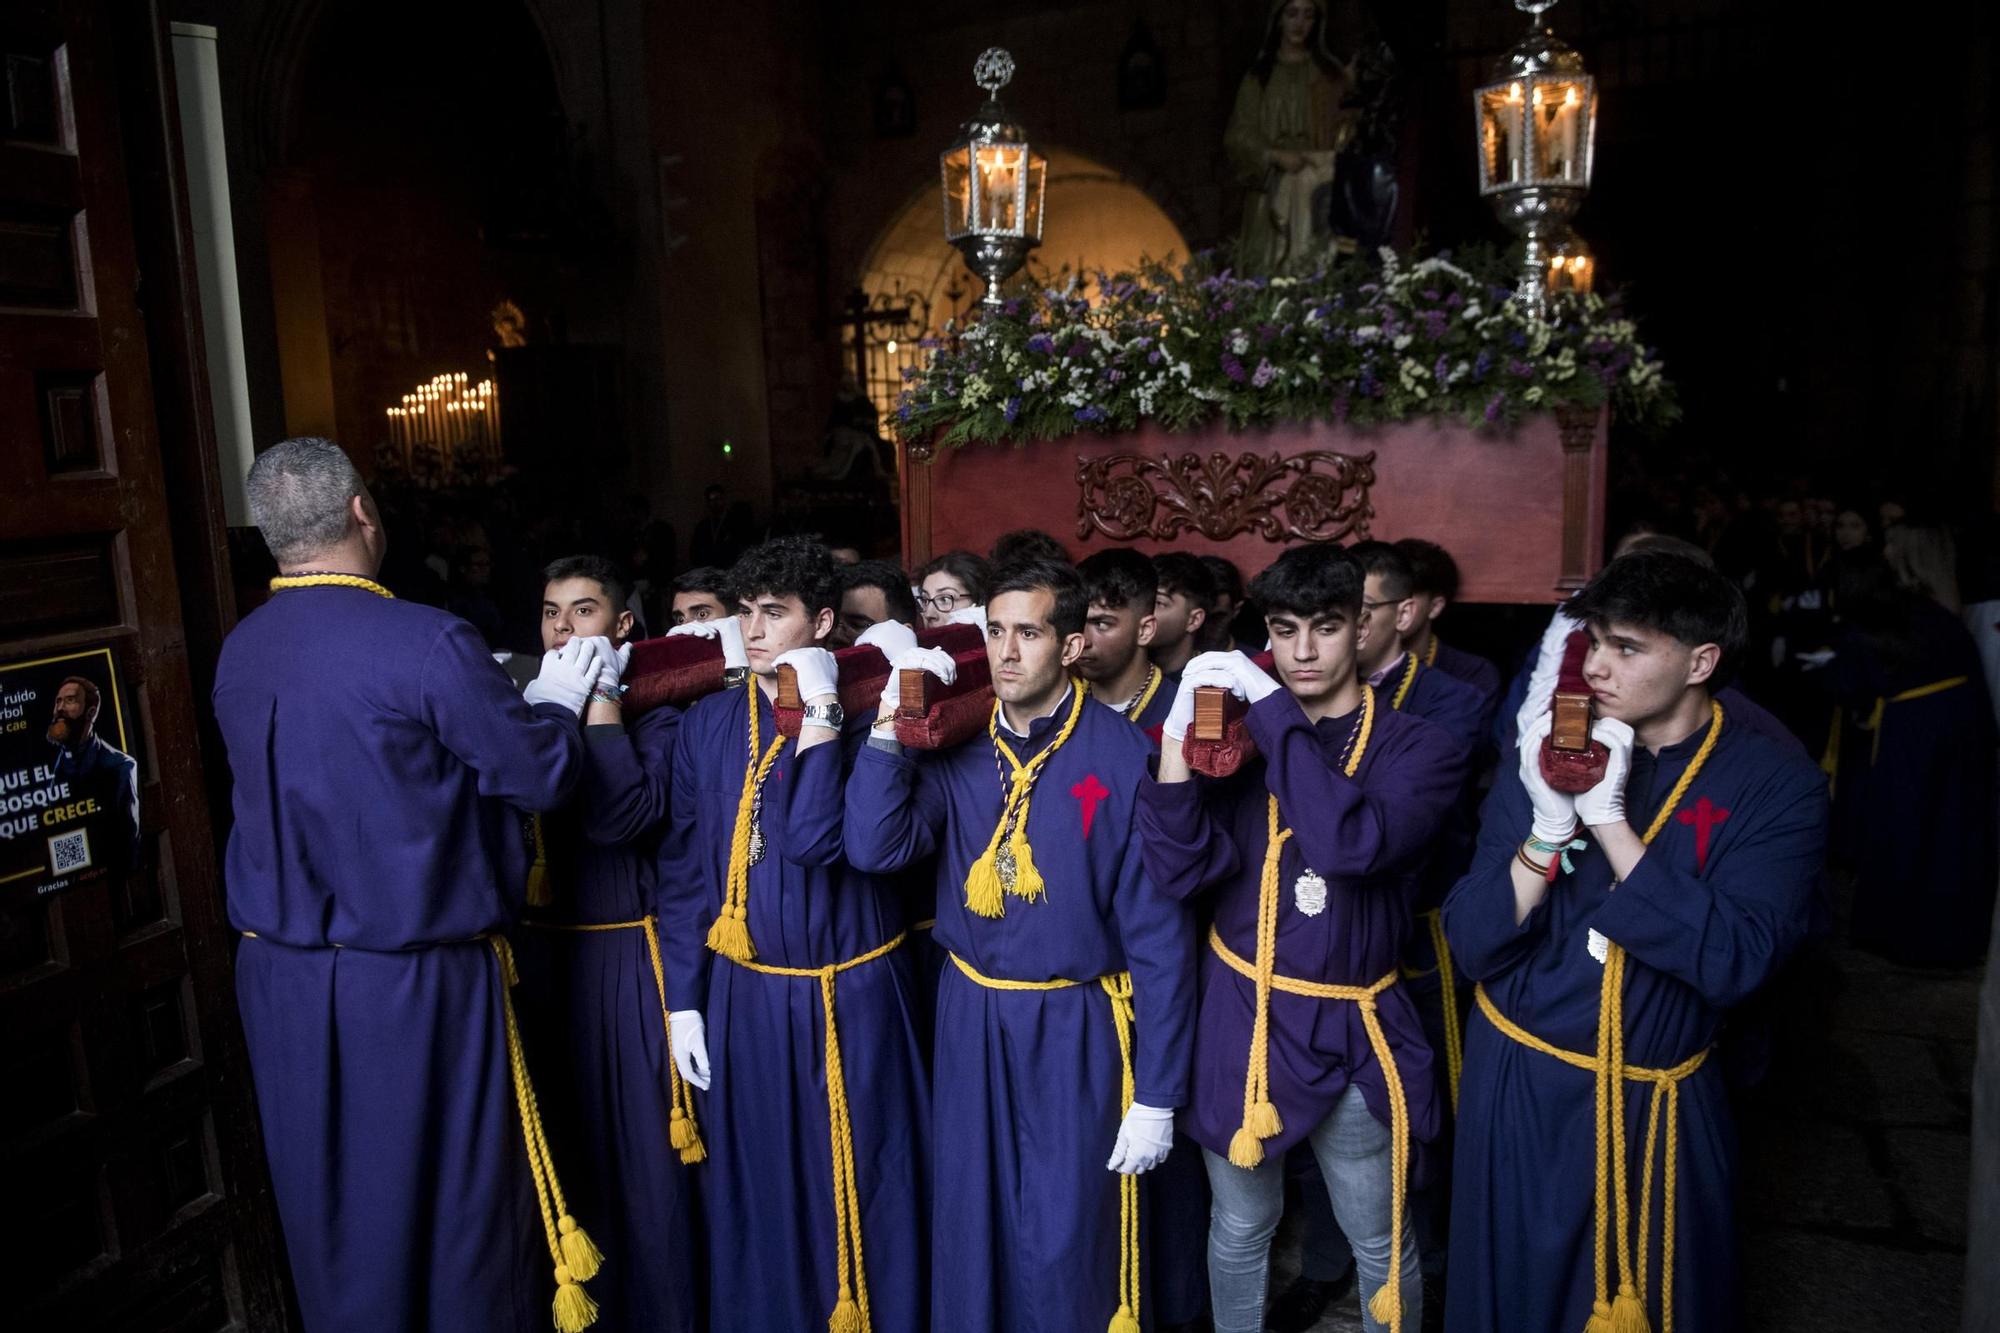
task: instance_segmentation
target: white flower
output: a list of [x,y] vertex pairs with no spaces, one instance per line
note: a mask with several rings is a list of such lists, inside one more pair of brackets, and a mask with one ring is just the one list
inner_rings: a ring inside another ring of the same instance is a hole
[[1379,338],[1381,331],[1378,325],[1365,325],[1354,329],[1353,340],[1358,343],[1371,342]]
[[1529,404],[1539,403],[1545,395],[1545,389],[1538,385],[1528,388],[1522,395],[1523,401]]
[[1250,341],[1247,333],[1240,329],[1231,330],[1229,349],[1233,354],[1240,356],[1245,354],[1249,351]]
[[1407,333],[1397,335],[1393,342],[1394,349],[1399,351],[1407,349],[1413,343],[1414,335]]

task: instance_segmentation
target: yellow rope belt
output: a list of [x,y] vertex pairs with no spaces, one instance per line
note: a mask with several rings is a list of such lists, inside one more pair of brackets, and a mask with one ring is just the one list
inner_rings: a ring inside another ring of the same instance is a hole
[[[1392,1165],[1390,1278],[1370,1305],[1376,1321],[1400,1330],[1402,1314],[1400,1298],[1402,1230],[1406,1196],[1410,1133],[1406,1095],[1393,1054],[1380,1023],[1376,998],[1399,980],[1400,970],[1395,968],[1372,984],[1357,986],[1314,982],[1273,973],[1260,979],[1258,966],[1229,949],[1213,925],[1208,936],[1211,950],[1228,968],[1256,984],[1263,980],[1271,990],[1309,998],[1350,1001],[1358,1005],[1372,1050],[1383,1072],[1391,1112]],[[1270,1134],[1255,1134],[1258,1162],[1237,1161],[1238,1142],[1232,1141],[1230,1158],[1234,1165],[1254,1167],[1263,1159],[1261,1139],[1283,1131],[1280,1125],[1272,1124]],[[1268,1050],[1260,1062],[1253,1055],[1252,1064],[1268,1070]],[[1268,1072],[1261,1090],[1265,1104],[1269,1104]],[[1261,1039],[1268,1047],[1268,1019],[1261,1027]],[[1386,1311],[1374,1309],[1378,1302],[1390,1306]],[[1246,1127],[1250,1115],[1246,1105]],[[1239,1129],[1239,1141],[1246,1132]]]
[[785,967],[736,958],[730,960],[748,971],[767,975],[818,980],[823,1010],[824,1050],[829,1117],[836,1238],[837,1301],[829,1321],[829,1333],[869,1333],[872,1327],[863,1256],[861,1214],[854,1162],[852,1131],[836,1018],[835,979],[838,974],[885,957],[905,942],[908,932],[901,932],[881,945],[847,961],[819,968]]
[[[1667,1070],[1628,1064],[1619,1067],[1625,1081],[1652,1083],[1641,1188],[1636,1265],[1637,1291],[1644,1292],[1647,1286],[1648,1244],[1654,1156],[1664,1103],[1666,1125],[1663,1167],[1663,1256],[1660,1295],[1663,1329],[1668,1333],[1673,1329],[1672,1308],[1679,1101],[1678,1085],[1704,1063],[1710,1051],[1704,1050]],[[1482,1013],[1499,1032],[1524,1046],[1594,1075],[1603,1083],[1606,1072],[1604,1062],[1596,1057],[1560,1048],[1532,1034],[1501,1013],[1482,985],[1475,986],[1475,998]],[[1603,1264],[1603,1214],[1600,1206],[1597,1240],[1599,1267]],[[1611,1111],[1622,1123],[1622,1106]]]
[[[1119,1305],[1109,1325],[1109,1333],[1139,1333],[1140,1293],[1137,1176],[1119,1173],[1121,1227],[1119,1266]],[[1095,979],[1108,996],[1121,1059],[1121,1117],[1129,1110],[1136,1096],[1133,1056],[1133,1029],[1135,1018],[1130,971],[1121,971]],[[949,958],[962,974],[981,987],[1001,991],[1055,991],[1091,983],[1071,979],[1027,981],[988,977],[953,952]]]
[[666,1035],[671,1104],[669,1137],[682,1162],[691,1165],[705,1161],[706,1151],[699,1134],[691,1092],[681,1077],[673,1055],[670,1018],[664,983],[664,971],[656,918],[650,914],[640,920],[612,923],[575,924],[525,920],[524,925],[537,929],[577,933],[591,933],[635,929],[643,932],[650,957]]
[[[570,1213],[554,1168],[526,1061],[510,990],[520,981],[510,944],[498,935],[445,943],[473,943],[483,939],[496,957],[503,983],[500,994],[511,1079],[528,1154],[530,1168],[557,1285],[553,1306],[554,1324],[560,1333],[579,1333],[597,1320],[598,1307],[581,1285],[596,1275],[605,1258]],[[242,937],[258,940],[256,932],[245,930]],[[339,949],[347,947],[336,943],[324,947]]]
[[499,965],[503,983],[500,994],[513,1085],[546,1238],[555,1267],[554,1322],[560,1333],[575,1333],[595,1322],[598,1308],[580,1284],[596,1274],[604,1257],[570,1214],[555,1171],[526,1062],[510,992],[519,979],[510,944],[500,936],[487,937]]
[[[1891,696],[1878,697],[1874,703],[1868,719],[1860,725],[1871,733],[1870,766],[1878,760],[1882,727],[1888,705],[1920,699],[1968,684],[1969,676],[1959,675],[1912,688]],[[1827,742],[1821,761],[1821,769],[1831,778],[1837,777],[1841,744],[1843,708],[1835,707],[1830,725]]]

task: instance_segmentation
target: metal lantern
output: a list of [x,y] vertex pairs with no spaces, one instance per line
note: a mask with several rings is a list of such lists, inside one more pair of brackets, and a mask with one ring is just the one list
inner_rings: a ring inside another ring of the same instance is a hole
[[[1475,91],[1476,132],[1479,148],[1480,193],[1492,199],[1501,222],[1524,239],[1525,251],[1516,298],[1538,314],[1546,314],[1557,249],[1571,240],[1570,221],[1587,194],[1592,174],[1597,99],[1595,82],[1584,70],[1581,56],[1552,32],[1541,17],[1556,0],[1515,0],[1516,7],[1530,15],[1530,30],[1495,66],[1491,82]],[[1580,273],[1587,278],[1593,265],[1585,251]],[[1564,290],[1573,270],[1565,251]]]
[[1047,159],[1029,145],[1025,130],[1009,119],[997,96],[1015,72],[1013,59],[1003,48],[985,50],[974,65],[974,78],[989,96],[940,158],[946,239],[960,249],[968,266],[986,283],[980,306],[991,311],[1001,306],[1000,285],[1022,267],[1030,250],[1041,242]]

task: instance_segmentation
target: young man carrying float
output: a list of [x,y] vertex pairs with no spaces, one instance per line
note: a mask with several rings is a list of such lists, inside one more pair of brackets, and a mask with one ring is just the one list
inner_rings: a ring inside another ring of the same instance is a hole
[[664,705],[628,722],[619,685],[633,627],[624,577],[609,560],[587,555],[559,559],[546,568],[540,633],[546,650],[559,650],[576,638],[599,641],[606,664],[585,708],[583,779],[566,807],[534,818],[524,928],[514,933],[524,996],[522,1023],[537,1057],[540,1091],[551,1140],[563,1150],[574,1207],[595,1221],[608,1250],[619,1257],[593,1285],[608,1329],[690,1333],[700,1325],[691,1167],[703,1154],[690,1096],[670,1053],[658,896],[658,847],[665,830],[680,710]]
[[[1089,683],[1093,698],[1124,715],[1157,747],[1175,696],[1174,684],[1145,652],[1153,637],[1157,587],[1153,560],[1133,549],[1114,548],[1095,553],[1076,565],[1088,598],[1083,650],[1076,662],[1077,674]],[[1193,1325],[1209,1307],[1203,1257],[1210,1200],[1198,1148],[1176,1135],[1176,1147],[1147,1185],[1148,1259],[1154,1314],[1162,1333]]]
[[1128,718],[1156,744],[1175,691],[1163,671],[1149,660],[1147,649],[1153,639],[1157,587],[1152,559],[1128,548],[1116,548],[1092,554],[1076,566],[1084,583],[1087,603],[1082,650],[1076,661],[1076,673],[1090,685],[1092,697]]
[[[885,690],[876,736],[859,758],[847,794],[846,852],[855,865],[889,873],[930,854],[939,858],[936,940],[952,954],[939,988],[934,1067],[936,1194],[932,1327],[957,1333],[1137,1333],[1141,1311],[1137,1174],[1158,1165],[1171,1148],[1172,1109],[1184,1100],[1192,981],[1192,934],[1184,910],[1151,888],[1132,839],[1134,802],[1152,756],[1149,741],[1122,716],[1095,701],[1070,671],[1081,649],[1086,600],[1080,577],[1066,564],[1030,561],[997,575],[984,610],[996,703],[987,736],[946,752],[913,757],[887,734],[899,693]],[[949,676],[952,661],[939,651],[899,653],[894,665]]]
[[[1271,1241],[1282,1211],[1284,1150],[1310,1142],[1360,1270],[1365,1327],[1415,1331],[1422,1324],[1418,1255],[1404,1199],[1410,1142],[1430,1139],[1438,1122],[1431,1058],[1413,1006],[1397,980],[1417,869],[1462,783],[1463,748],[1436,726],[1392,708],[1356,674],[1355,651],[1364,580],[1358,562],[1337,547],[1320,545],[1290,549],[1253,581],[1250,594],[1265,614],[1281,685],[1239,652],[1203,654],[1188,664],[1166,729],[1157,782],[1146,784],[1140,802],[1140,844],[1148,871],[1168,896],[1185,899],[1211,891],[1214,922],[1204,953],[1189,1129],[1203,1148],[1214,1198],[1208,1255],[1217,1333],[1262,1330]],[[1218,685],[1249,701],[1248,725],[1262,758],[1226,781],[1195,783],[1181,751],[1197,688]]]
[[1446,643],[1437,635],[1436,622],[1457,599],[1461,576],[1453,556],[1439,544],[1420,538],[1405,538],[1393,543],[1411,569],[1414,606],[1412,619],[1402,635],[1402,647],[1429,668],[1433,668],[1475,687],[1487,711],[1482,736],[1490,730],[1493,712],[1497,709],[1502,693],[1502,680],[1497,666],[1488,659]]
[[[824,649],[838,602],[839,574],[823,546],[786,537],[751,549],[732,570],[739,615],[675,631],[721,637],[728,661],[749,667],[749,682],[699,701],[683,716],[673,774],[670,832],[662,853],[661,886],[674,1052],[684,1078],[707,1091],[701,1125],[709,1156],[704,1187],[710,1258],[710,1328],[717,1333],[831,1327],[833,1333],[920,1328],[927,1299],[929,1107],[911,1015],[915,1005],[902,909],[892,881],[856,870],[842,847],[843,785],[866,722],[843,731],[833,656]],[[772,708],[777,668],[793,666],[807,710],[796,743],[781,737]]]
[[1444,905],[1445,927],[1459,968],[1480,986],[1467,1040],[1457,1131],[1447,1325],[1455,1333],[1502,1333],[1525,1328],[1627,1333],[1680,1326],[1703,1333],[1736,1327],[1737,1281],[1733,1238],[1734,1146],[1723,1076],[1709,1049],[1723,1020],[1770,976],[1803,937],[1826,838],[1825,779],[1802,753],[1736,723],[1714,697],[1746,643],[1748,622],[1740,592],[1717,572],[1671,551],[1636,551],[1614,560],[1565,608],[1592,636],[1583,674],[1597,696],[1592,737],[1608,749],[1603,780],[1576,797],[1552,789],[1539,764],[1550,716],[1534,718],[1484,806],[1475,862]]

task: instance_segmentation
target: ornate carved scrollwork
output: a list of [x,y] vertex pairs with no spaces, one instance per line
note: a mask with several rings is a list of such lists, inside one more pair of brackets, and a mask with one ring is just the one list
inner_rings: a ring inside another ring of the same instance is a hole
[[1130,453],[1078,459],[1078,538],[1100,533],[1118,542],[1144,538],[1163,542],[1191,532],[1214,542],[1248,534],[1270,541],[1335,541],[1368,538],[1374,512],[1370,498],[1376,453],[1357,456],[1317,450],[1294,454],[1245,452],[1233,457],[1222,452],[1149,455]]

